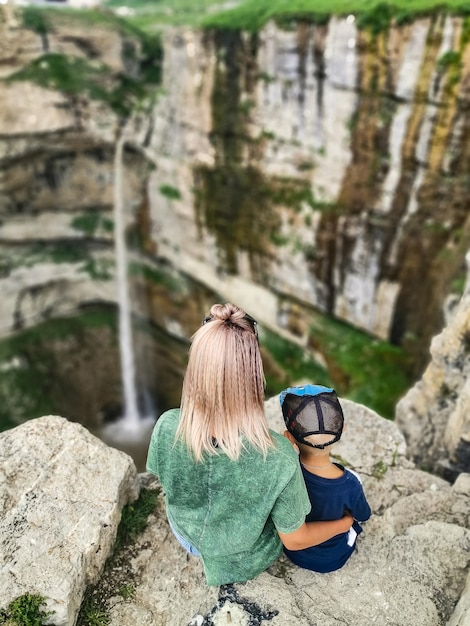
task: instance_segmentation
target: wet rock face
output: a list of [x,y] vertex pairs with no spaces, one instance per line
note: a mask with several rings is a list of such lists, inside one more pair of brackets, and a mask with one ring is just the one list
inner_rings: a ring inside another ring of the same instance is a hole
[[[23,10],[10,4],[0,6],[0,231],[0,269],[2,364],[0,423],[2,429],[53,411],[94,429],[104,421],[120,414],[122,403],[120,360],[115,314],[117,295],[113,236],[114,160],[116,133],[125,111],[118,107],[129,97],[115,98],[121,80],[142,81],[141,40],[130,37],[111,19],[95,13],[91,27],[89,13],[50,11],[29,7]],[[123,198],[133,216],[128,222],[138,221],[144,202],[147,170],[144,157],[128,146],[122,160],[127,174]],[[146,392],[155,396],[155,383],[149,383],[153,368],[141,378]],[[129,242],[135,242],[138,228],[129,225]],[[147,339],[148,353],[156,352],[155,340]],[[95,93],[97,76],[101,92]]]
[[[119,119],[110,99],[93,98],[90,92],[100,67],[103,93],[111,96],[109,81],[133,72],[124,59],[125,37],[115,26],[98,21],[92,29],[79,12],[70,16],[57,11],[52,19],[48,13],[29,8],[23,12],[9,4],[0,8],[0,56],[1,60],[0,105],[2,112],[0,123],[0,290],[4,304],[0,318],[0,331],[3,335],[36,325],[48,319],[78,312],[81,306],[98,302],[114,302],[116,298],[113,283],[113,172],[114,146]],[[143,197],[142,158],[128,152],[124,158],[127,174],[126,201],[136,208]],[[76,86],[81,84],[83,93],[77,93],[68,81],[76,76]]]
[[[205,37],[190,32],[167,35],[164,78],[167,94],[157,106],[159,121],[151,145],[164,148],[157,177],[180,191],[180,199],[152,196],[152,217],[158,228],[159,251],[185,270],[198,264],[198,275],[211,284],[224,271],[244,282],[263,286],[277,297],[277,313],[272,322],[281,325],[281,308],[293,296],[377,335],[405,345],[416,361],[416,372],[425,364],[430,339],[442,326],[442,304],[452,281],[462,270],[463,257],[470,242],[469,219],[466,209],[468,154],[468,78],[470,74],[468,42],[460,39],[461,18],[422,20],[373,36],[367,31],[358,31],[353,21],[333,19],[325,26],[300,25],[287,33],[270,24],[256,36]],[[462,61],[461,72],[454,73],[452,59]],[[196,208],[196,220],[188,210],[188,204]],[[189,179],[195,182],[194,195],[188,188]],[[176,240],[181,252],[171,252]],[[171,80],[177,70],[182,81]]]
[[[442,303],[459,271],[470,236],[466,206],[468,159],[469,43],[460,36],[463,26],[460,17],[422,20],[375,35],[357,29],[353,20],[332,18],[326,25],[301,24],[287,32],[271,24],[256,35],[169,31],[165,40],[164,91],[132,137],[136,144],[146,143],[147,155],[158,165],[151,175],[141,155],[127,147],[126,180],[130,221],[146,226],[138,233],[144,248],[192,276],[251,309],[256,301],[251,284],[272,300],[265,321],[292,332],[284,313],[292,298],[336,316],[375,335],[407,346],[420,370],[430,339],[442,327]],[[40,241],[109,244],[112,237],[112,163],[119,113],[108,103],[91,99],[84,93],[73,97],[30,80],[1,83],[1,136],[0,235],[5,242]],[[21,14],[4,8],[2,26],[2,74],[7,79],[39,59],[38,72],[59,57],[84,60],[90,73],[99,59],[112,72],[135,76],[138,72],[139,44],[102,23],[91,28],[59,19],[49,31],[22,28]],[[238,295],[240,283],[246,287],[247,298]],[[227,273],[238,280],[225,281]]]

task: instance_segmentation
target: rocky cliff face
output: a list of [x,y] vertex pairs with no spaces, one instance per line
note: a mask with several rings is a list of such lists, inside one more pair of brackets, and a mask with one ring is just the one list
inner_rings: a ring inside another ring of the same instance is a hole
[[[398,403],[396,411],[396,420],[407,440],[410,456],[419,466],[441,475],[450,480],[454,480],[459,474],[470,470],[470,295],[470,281],[467,281],[467,287],[463,296],[455,306],[448,323],[443,332],[434,338],[431,344],[431,361],[422,378]],[[470,269],[470,254],[467,260]]]
[[[125,25],[102,13],[30,10],[18,11],[9,5],[0,8],[0,251],[0,334],[8,339],[2,343],[2,370],[0,422],[5,426],[54,409],[91,427],[121,411],[121,376],[116,328],[116,300],[114,236],[114,163],[116,139],[138,97],[151,97],[159,82],[159,44],[149,51],[147,42],[125,29]],[[146,182],[151,163],[138,148],[143,142],[126,145],[123,158],[125,181],[122,198],[128,209],[128,240],[133,246],[140,236],[135,225],[146,206]],[[151,395],[156,396],[151,364],[159,363],[173,344],[156,340],[152,329],[141,325],[136,332],[136,347],[141,353],[140,385]],[[177,389],[181,374],[176,347],[174,365],[162,372],[162,389]],[[136,261],[133,273],[142,276],[141,267]],[[143,303],[135,294],[134,302]]]
[[[0,317],[2,379],[0,419],[9,423],[52,411],[83,421],[99,422],[120,412],[121,386],[115,319],[116,293],[113,236],[115,142],[126,122],[128,137],[124,152],[124,202],[127,212],[127,237],[131,250],[132,294],[139,368],[140,402],[155,396],[163,407],[177,404],[188,339],[212,301],[231,300],[255,314],[263,326],[307,349],[315,356],[307,372],[349,393],[358,384],[332,356],[334,337],[340,354],[339,333],[318,322],[317,310],[405,346],[413,358],[415,374],[428,358],[429,339],[442,328],[442,304],[462,276],[463,257],[470,244],[469,217],[465,202],[468,191],[468,94],[470,79],[468,19],[441,17],[417,21],[376,34],[357,29],[353,19],[332,19],[325,25],[301,23],[280,28],[272,24],[256,35],[223,32],[167,31],[162,49],[127,31],[122,23],[100,13],[18,12],[5,5],[0,22],[0,287],[2,302]],[[400,374],[406,368],[389,352],[380,360]],[[277,375],[280,368],[266,349],[266,368]],[[64,378],[59,362],[79,374]],[[156,70],[163,53],[163,88]],[[141,112],[128,120],[138,98]]]
[[[156,124],[151,145],[157,156],[157,170],[152,176],[151,207],[158,253],[250,308],[262,298],[261,315],[272,325],[299,333],[289,312],[301,303],[307,329],[309,304],[380,336],[405,345],[414,353],[418,371],[425,361],[430,338],[442,327],[442,304],[462,270],[464,254],[470,244],[468,198],[470,51],[467,20],[447,17],[420,20],[376,34],[357,29],[353,19],[332,19],[325,25],[297,24],[282,30],[272,24],[257,35],[226,33],[211,35],[187,31],[167,34],[165,45],[164,94],[155,110]],[[167,184],[179,192],[169,199],[157,191]]]

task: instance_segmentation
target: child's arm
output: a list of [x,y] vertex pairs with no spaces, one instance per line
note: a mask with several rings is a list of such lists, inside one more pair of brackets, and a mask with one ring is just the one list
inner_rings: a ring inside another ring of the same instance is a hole
[[370,517],[372,512],[369,504],[364,493],[362,485],[362,481],[359,474],[352,469],[348,468],[348,472],[354,475],[357,479],[360,485],[359,492],[357,498],[353,504],[349,507],[354,519],[360,522],[366,522]]
[[289,550],[299,550],[320,544],[337,535],[348,531],[352,525],[353,519],[352,515],[347,514],[338,520],[309,522],[304,522],[296,531],[289,533],[282,533],[278,531],[279,536],[284,546]]
[[362,490],[357,499],[357,500],[352,508],[351,512],[355,520],[361,522],[365,522],[370,518],[371,514],[371,509],[369,504],[366,499],[365,495]]

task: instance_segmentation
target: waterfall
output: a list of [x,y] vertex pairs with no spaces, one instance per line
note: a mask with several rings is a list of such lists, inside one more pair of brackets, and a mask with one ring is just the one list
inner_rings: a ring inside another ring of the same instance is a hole
[[114,231],[116,270],[117,296],[119,311],[119,343],[121,359],[121,372],[123,388],[123,405],[122,416],[114,422],[105,424],[100,430],[99,436],[108,444],[123,451],[132,456],[138,471],[145,471],[146,458],[148,446],[155,421],[155,411],[153,407],[145,416],[139,413],[136,388],[136,372],[134,360],[132,329],[131,300],[129,291],[128,270],[128,254],[126,242],[126,216],[123,183],[124,174],[123,155],[126,142],[132,140],[126,139],[123,132],[118,139],[115,150],[114,171]]
[[127,275],[128,268],[126,238],[126,224],[123,195],[123,151],[125,139],[122,134],[118,140],[115,151],[114,172],[114,216],[115,224],[114,229],[117,285],[118,291],[119,321],[119,338],[122,378],[124,394],[124,409],[122,418],[128,427],[137,429],[139,427],[140,417],[137,404],[137,397],[135,385],[135,368],[132,335],[132,325],[129,286]]

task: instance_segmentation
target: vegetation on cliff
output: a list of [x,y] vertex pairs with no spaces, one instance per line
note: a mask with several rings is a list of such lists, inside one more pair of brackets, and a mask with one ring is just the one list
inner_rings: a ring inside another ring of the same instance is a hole
[[[163,52],[161,41],[158,36],[148,34],[140,28],[136,28],[130,21],[121,18],[111,11],[103,10],[90,10],[82,9],[78,11],[73,9],[35,6],[22,7],[21,12],[23,26],[36,32],[44,38],[45,47],[47,50],[47,35],[59,32],[66,27],[75,26],[84,30],[99,27],[118,33],[124,41],[123,51],[128,61],[138,61],[139,76],[149,83],[159,84],[161,80],[161,64]],[[89,43],[88,52],[93,56],[93,48]],[[138,41],[139,50],[135,45]],[[82,42],[86,49],[87,45]]]
[[[225,8],[222,0],[161,0],[157,3],[153,0],[134,0],[129,6],[128,20],[146,31],[158,30],[158,26],[185,24],[234,30],[258,31],[270,20],[287,23],[293,20],[303,20],[323,23],[332,15],[357,15],[359,28],[366,27],[377,31],[388,27],[392,18],[401,24],[415,17],[445,11],[463,15],[470,15],[470,8],[467,0],[374,0],[239,0],[237,7]],[[124,6],[122,0],[107,0],[106,5],[113,9]]]
[[156,514],[158,510],[160,488],[153,482],[153,486],[142,488],[138,499],[134,502],[126,505],[123,509],[114,547],[113,552],[106,562],[103,574],[96,585],[90,585],[86,590],[77,620],[77,626],[106,626],[111,622],[109,612],[115,602],[130,600],[136,591],[131,563],[137,554],[139,549],[135,545],[138,538],[148,526],[151,516]]
[[[196,211],[199,224],[215,236],[220,257],[217,261],[220,272],[237,273],[240,253],[246,253],[254,279],[276,292],[275,278],[270,274],[268,264],[282,246],[296,246],[313,268],[319,258],[327,259],[332,246],[330,237],[324,250],[290,240],[282,230],[282,216],[293,222],[300,215],[310,228],[314,212],[320,213],[325,232],[337,232],[338,220],[362,207],[374,206],[374,195],[384,178],[388,136],[396,102],[388,97],[384,86],[389,71],[385,63],[379,68],[383,30],[393,18],[400,22],[412,15],[440,10],[444,6],[431,2],[357,3],[260,0],[240,3],[236,9],[211,15],[203,24],[216,27],[214,39],[217,64],[211,103],[213,119],[211,136],[216,156],[214,167],[198,166],[194,169]],[[257,30],[270,18],[291,29],[295,20],[321,22],[331,13],[357,13],[357,24],[372,31],[376,39],[361,60],[365,81],[359,92],[365,94],[350,125],[353,161],[338,203],[322,204],[313,199],[309,174],[315,163],[307,161],[299,165],[300,177],[268,177],[258,165],[257,157],[274,135],[262,130],[257,138],[250,135],[250,122],[258,82],[272,79],[257,72],[257,34],[242,35],[237,29]],[[339,393],[370,406],[386,417],[392,417],[395,401],[410,385],[409,360],[402,349],[376,340],[361,331],[314,313],[308,318],[309,351],[266,332],[264,338],[268,396],[277,393],[282,387],[307,378],[335,386]],[[123,54],[137,72],[117,73],[91,56],[75,57],[46,52],[11,79],[32,81],[46,87],[61,90],[72,98],[82,94],[105,103],[120,116],[127,116],[159,81],[162,51],[159,38],[150,37],[109,13],[42,10],[30,7],[24,11],[24,25],[38,33],[46,42],[60,20],[69,19],[118,29],[124,39]],[[89,333],[69,320],[58,323],[69,328],[62,338],[48,337],[44,327],[23,331],[4,345],[5,381],[1,390],[5,398],[2,418],[9,427],[12,413],[19,420],[52,412],[67,414],[59,405],[60,377],[54,384],[47,375],[59,369],[49,345],[73,342],[72,336],[84,336],[88,345],[103,333]],[[455,179],[452,172],[443,183],[437,175],[428,187],[432,201],[424,230],[421,223],[411,223],[415,231],[411,267],[403,266],[404,281],[411,276],[406,297],[413,289],[415,300],[434,292],[431,277],[444,276],[443,267],[452,268],[460,257],[448,244],[449,234],[439,221],[440,205],[433,200],[443,195],[444,185],[451,186],[457,200]],[[438,66],[450,99],[461,77],[461,51],[452,51],[438,59],[438,27],[429,41],[429,68]],[[205,10],[216,3],[205,0],[189,5],[181,2],[158,3],[159,10],[166,7],[168,20],[202,20]],[[82,270],[98,281],[110,278],[109,268],[82,257],[78,247],[54,249],[72,261],[83,261]],[[113,224],[94,213],[74,217],[73,226],[92,238],[98,229],[110,231]],[[174,291],[174,277],[144,268],[146,286],[150,291],[159,282],[168,292]],[[429,249],[442,249],[442,257],[432,272],[421,272],[426,259],[420,247],[424,241]],[[394,329],[396,343],[414,341],[411,333],[406,334],[407,320],[398,317]],[[170,185],[160,185],[159,192],[171,202],[183,198],[179,190]],[[462,13],[469,12],[462,2],[447,2],[445,9]],[[465,20],[461,38],[463,49],[470,37],[469,19]],[[145,16],[145,26],[151,31],[154,21],[154,6]],[[21,393],[17,404],[8,390],[10,383]],[[327,367],[319,365],[311,355],[315,352],[323,356]],[[148,9],[151,3],[140,0],[134,8]],[[375,148],[368,152],[357,149],[367,142]],[[369,235],[374,236],[380,230],[371,222]],[[415,146],[417,138],[410,136],[409,146]],[[450,242],[456,249],[460,239]],[[407,172],[416,165],[410,161]],[[464,159],[460,168],[466,174]]]
[[328,20],[331,15],[345,16],[353,14],[357,17],[358,28],[369,28],[376,31],[388,28],[391,20],[395,19],[399,24],[416,17],[446,11],[466,15],[470,15],[470,9],[467,0],[448,0],[441,2],[434,0],[393,0],[386,2],[379,0],[374,1],[364,0],[294,0],[287,2],[283,0],[245,0],[236,8],[209,16],[204,22],[204,26],[221,28],[249,30],[258,30],[270,20],[287,23],[294,20],[303,20],[322,23]]
[[[23,25],[39,34],[43,39],[44,54],[34,60],[27,66],[7,78],[11,81],[30,81],[46,88],[58,90],[73,98],[85,94],[90,98],[105,103],[119,116],[127,117],[144,98],[150,95],[161,80],[162,45],[158,36],[147,34],[109,12],[89,11],[74,11],[54,9],[43,9],[31,6],[23,9],[22,13]],[[123,41],[122,49],[123,65],[128,71],[117,72],[97,58],[97,53],[90,42],[81,43],[84,50],[83,56],[71,56],[56,52],[48,52],[48,36],[70,25],[86,28],[99,26],[117,32]]]
[[40,595],[34,594],[25,594],[16,598],[4,609],[0,609],[0,624],[7,626],[45,626],[50,623],[48,618],[54,613],[43,609],[46,605],[46,599]]
[[[106,561],[104,572],[97,584],[88,586],[84,595],[77,622],[78,626],[105,626],[110,623],[109,610],[117,598],[126,601],[135,595],[134,575],[129,563],[136,553],[135,542],[148,525],[150,516],[156,514],[158,507],[159,488],[154,485],[150,487],[143,487],[137,500],[124,506],[121,517],[112,554]],[[27,593],[12,600],[5,609],[0,608],[0,625],[11,626],[47,626],[52,623],[54,611],[46,611],[46,598],[36,593]]]
[[[27,420],[50,414],[63,414],[73,421],[84,423],[85,405],[89,404],[96,392],[91,388],[100,376],[97,362],[95,374],[91,372],[87,382],[86,369],[90,364],[81,365],[81,351],[90,352],[93,346],[100,345],[103,353],[112,353],[111,364],[118,354],[115,336],[117,321],[114,312],[109,310],[89,311],[80,316],[48,320],[3,339],[0,343],[0,367],[2,374],[0,381],[0,431],[13,427]],[[109,383],[113,373],[108,369],[107,384],[111,389],[108,400],[114,395],[118,405],[119,387],[113,391]],[[74,376],[70,379],[70,367],[74,368]],[[93,427],[93,420],[85,425]],[[70,359],[76,360],[72,366]]]

